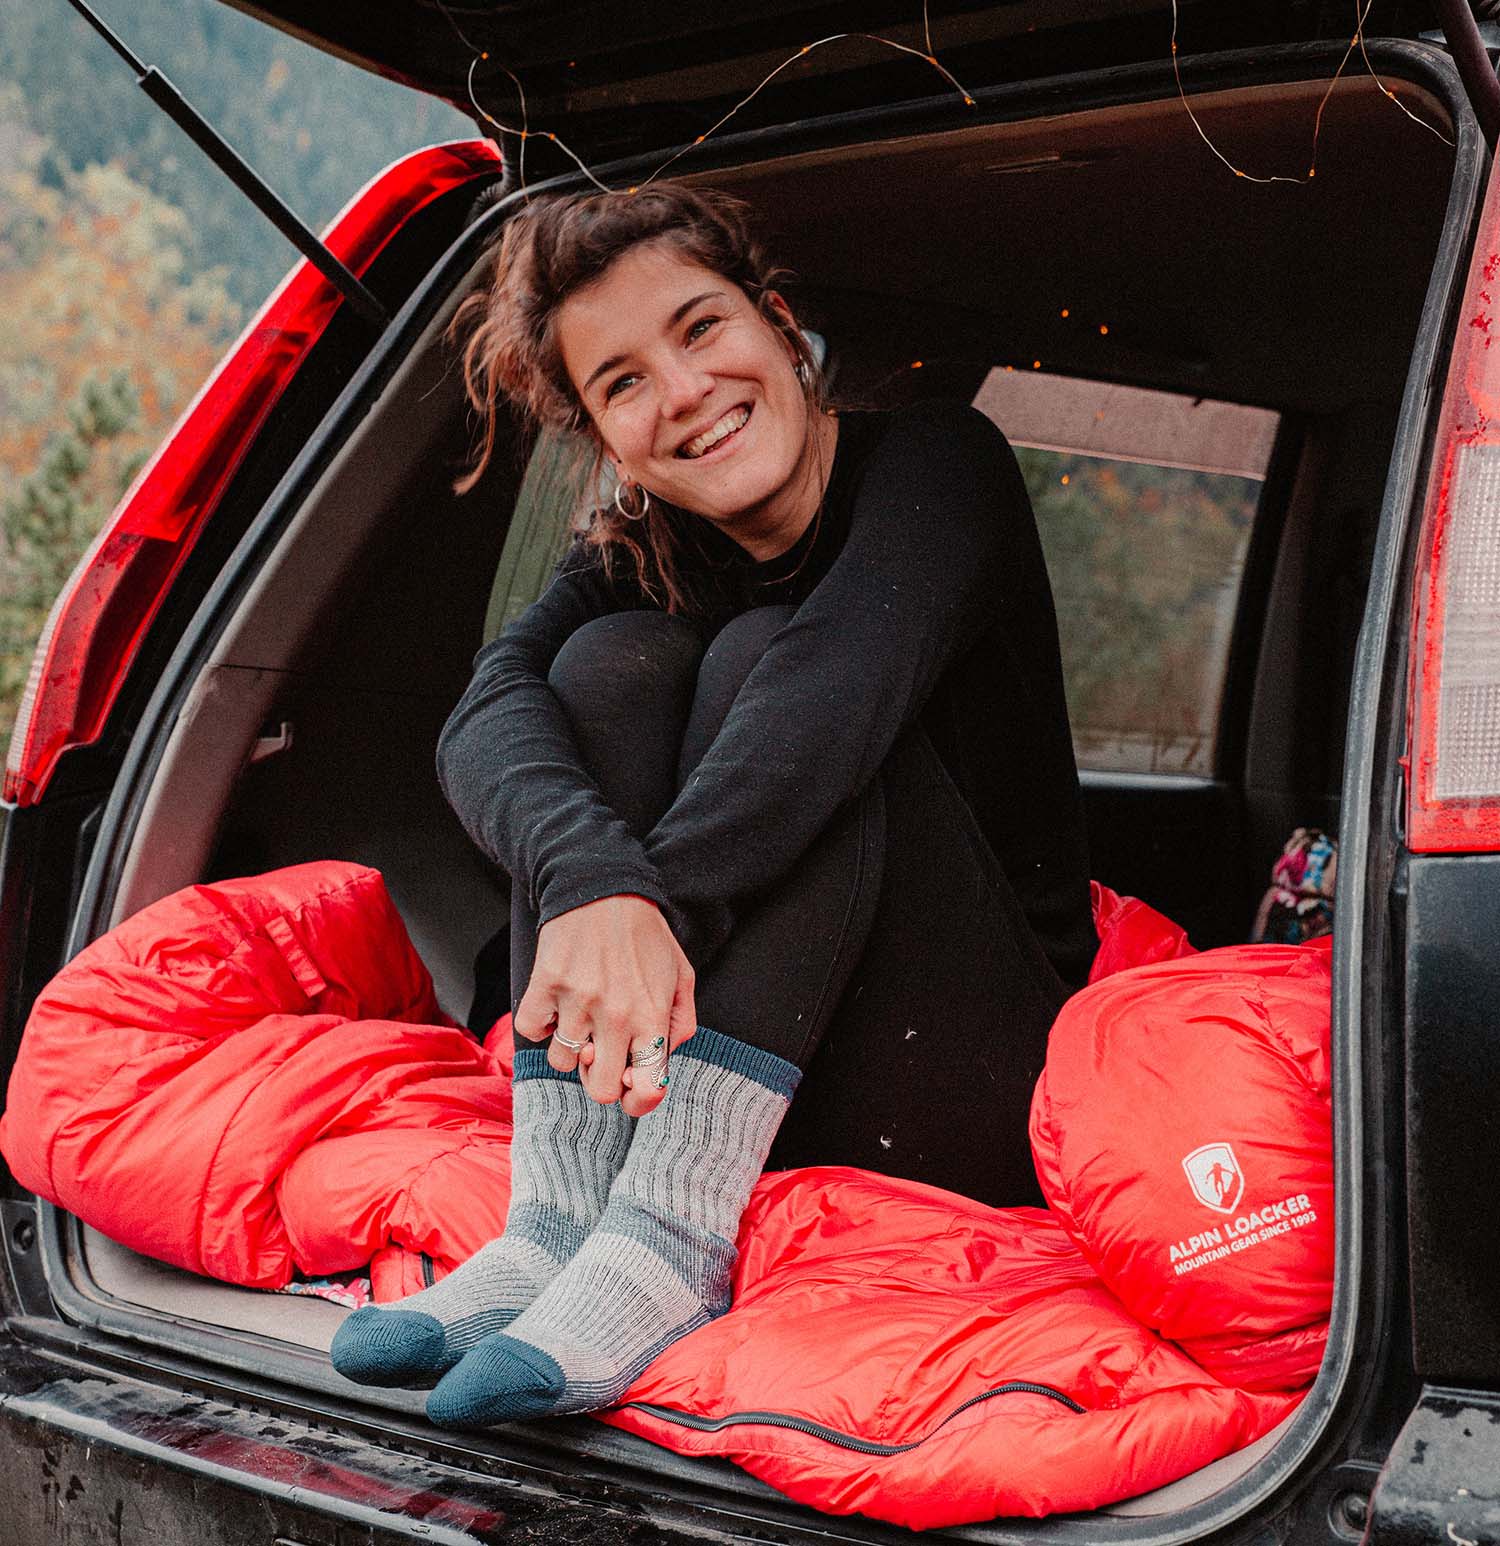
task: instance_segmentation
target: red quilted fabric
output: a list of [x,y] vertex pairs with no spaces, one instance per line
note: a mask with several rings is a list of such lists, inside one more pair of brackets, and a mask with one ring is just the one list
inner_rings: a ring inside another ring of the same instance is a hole
[[1248,1388],[1293,1389],[1309,1383],[1321,1360],[1332,1293],[1334,1233],[1329,1074],[1330,954],[1326,938],[1306,945],[1238,945],[1126,971],[1086,988],[1065,1005],[1051,1033],[1047,1062],[1032,1107],[1032,1146],[1044,1195],[1061,1223],[1127,1310],[1223,1379]]
[[35,1005],[10,1082],[0,1146],[18,1181],[138,1251],[193,1271],[259,1288],[280,1288],[298,1267],[312,1275],[363,1265],[379,1249],[428,1254],[451,1266],[493,1235],[508,1193],[509,1088],[476,1042],[446,1021],[377,871],[322,861],[258,877],[187,888],[144,910],[85,949],[49,984]]
[[[1102,968],[1142,958],[1159,964],[1108,978],[1071,1000],[1057,1029],[1038,1107],[1038,1157],[1057,1210],[997,1210],[933,1188],[836,1167],[764,1176],[742,1222],[734,1309],[669,1349],[605,1419],[686,1454],[726,1455],[793,1498],[835,1515],[856,1512],[917,1528],[1094,1507],[1168,1482],[1258,1438],[1297,1405],[1289,1385],[1312,1371],[1327,1305],[1326,967],[1310,949],[1192,956],[1182,932],[1147,907],[1098,889]],[[425,1254],[441,1272],[499,1231],[509,1195],[509,1068],[444,1020],[379,875],[355,865],[324,863],[183,891],[147,909],[82,952],[38,999],[10,1086],[0,1143],[18,1179],[133,1248],[195,1271],[263,1288],[372,1261],[379,1299],[421,1286]],[[1222,1140],[1244,1167],[1244,1208],[1305,1192],[1316,1220],[1178,1277],[1162,1255],[1223,1217],[1192,1196],[1180,1153]],[[489,1041],[503,1052],[510,1032],[503,1020]]]

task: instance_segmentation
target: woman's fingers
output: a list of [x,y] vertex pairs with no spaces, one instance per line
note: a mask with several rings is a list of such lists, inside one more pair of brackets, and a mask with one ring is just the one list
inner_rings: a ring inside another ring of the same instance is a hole
[[656,1108],[667,1093],[669,1052],[668,1035],[660,1034],[647,1040],[637,1039],[631,1047],[629,1065],[623,1075],[625,1090],[621,1103],[626,1114],[633,1117],[644,1116]]
[[623,1018],[616,1018],[606,1026],[595,1026],[592,1039],[593,1053],[589,1066],[581,1075],[584,1088],[591,1098],[603,1104],[610,1104],[620,1100],[624,1089],[622,1077],[626,1069],[631,1036],[630,1021]]
[[669,1048],[674,1051],[694,1034],[697,1028],[693,972],[684,955],[681,961],[674,996],[669,1010],[667,1035]]
[[592,1062],[592,1045],[591,1034],[586,1025],[571,1022],[565,1031],[560,1024],[554,1027],[548,1051],[548,1065],[561,1072],[578,1071],[582,1080],[586,1061]]
[[513,1019],[514,1032],[529,1040],[539,1042],[552,1035],[558,1022],[558,1015],[555,994],[534,974],[531,983],[516,1009]]
[[571,1072],[592,1061],[590,1031],[586,1019],[570,1013],[566,1025],[562,1024],[562,1015],[557,1005],[558,995],[535,978],[517,1008],[513,1022],[515,1032],[528,1040],[539,1042],[551,1038],[548,1053],[548,1065],[561,1072]]
[[627,1113],[639,1116],[659,1103],[663,1087],[656,1082],[664,1068],[653,1066],[639,1076],[628,1069],[632,1046],[649,1057],[653,1040],[669,1051],[695,1030],[692,969],[656,904],[637,896],[608,896],[556,916],[540,927],[532,978],[515,1016],[515,1028],[522,1037],[541,1042],[551,1035],[548,1063],[561,1072],[577,1069],[586,1093],[603,1104],[624,1100]]

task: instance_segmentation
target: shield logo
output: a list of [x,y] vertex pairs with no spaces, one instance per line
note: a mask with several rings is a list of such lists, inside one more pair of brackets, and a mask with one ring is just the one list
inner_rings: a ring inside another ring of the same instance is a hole
[[1201,1146],[1185,1157],[1182,1163],[1195,1196],[1201,1203],[1217,1212],[1227,1214],[1233,1211],[1243,1192],[1243,1176],[1231,1146],[1220,1142]]

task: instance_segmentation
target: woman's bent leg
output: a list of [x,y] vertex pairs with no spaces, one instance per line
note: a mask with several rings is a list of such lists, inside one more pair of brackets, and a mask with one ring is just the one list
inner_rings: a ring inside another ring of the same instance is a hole
[[[697,993],[702,1023],[783,1057],[807,1071],[770,1154],[772,1166],[841,1163],[928,1182],[1001,1206],[1039,1201],[1028,1137],[1029,1106],[1052,1022],[1067,993],[968,807],[923,730],[914,727],[899,740],[868,792],[845,810],[777,891],[744,914],[721,955],[700,974]],[[737,619],[706,655],[683,747],[682,780],[701,758],[771,634],[789,618],[791,609],[766,609]]]
[[[700,1023],[803,1068],[822,1035],[860,955],[875,914],[882,878],[886,810],[884,790],[877,784],[845,805],[778,887],[743,911],[725,948],[699,972],[696,992]],[[775,632],[793,617],[793,607],[760,608],[740,616],[717,636],[704,659],[682,749],[679,778],[684,784],[712,743],[737,694]]]
[[1040,1201],[1028,1140],[1028,1105],[1044,1059],[1048,1032],[1067,991],[1041,949],[1014,893],[925,734],[915,729],[903,736],[882,770],[887,809],[884,885],[864,952],[808,1070],[769,1160],[774,1167],[842,1163],[927,1182],[1001,1207]]
[[[551,1070],[543,1047],[519,1039],[515,1058],[511,1196],[504,1232],[439,1283],[390,1307],[359,1310],[342,1324],[331,1348],[335,1369],[362,1384],[428,1386],[484,1340],[512,1323],[575,1255],[604,1212],[612,1184],[625,1161],[635,1126],[617,1104],[604,1106],[587,1097],[577,1077]],[[582,752],[610,803],[638,830],[647,831],[673,798],[678,750],[694,686],[701,643],[695,632],[671,618],[642,613],[601,619],[577,633],[554,664],[553,687],[572,716]],[[523,990],[535,952],[536,921],[521,886],[514,887],[512,981]]]
[[[698,976],[699,1030],[672,1058],[668,1096],[641,1120],[600,1222],[569,1265],[508,1330],[477,1346],[438,1386],[428,1404],[429,1416],[444,1426],[464,1428],[612,1405],[663,1348],[727,1308],[739,1219],[801,1073],[796,1058],[813,1043],[855,958],[878,888],[880,797],[852,805],[773,895],[738,921],[729,947]],[[749,613],[721,634],[699,672],[680,774],[690,774],[764,645],[783,619]]]
[[[678,760],[693,701],[704,647],[700,631],[679,617],[653,612],[629,612],[600,617],[576,632],[557,655],[548,682],[567,713],[582,760],[605,802],[637,837],[644,837],[669,807],[676,793]],[[517,1006],[529,981],[536,951],[537,920],[523,885],[513,885],[511,915],[511,1009]],[[517,1050],[533,1045],[518,1038]]]

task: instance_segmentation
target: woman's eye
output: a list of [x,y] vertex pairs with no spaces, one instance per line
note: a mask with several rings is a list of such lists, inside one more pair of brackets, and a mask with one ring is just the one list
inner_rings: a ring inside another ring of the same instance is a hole
[[624,375],[610,382],[605,393],[606,399],[612,398],[633,383],[638,378],[633,375]]
[[688,339],[693,341],[701,337],[715,325],[720,319],[714,316],[706,316],[693,321],[688,330]]

